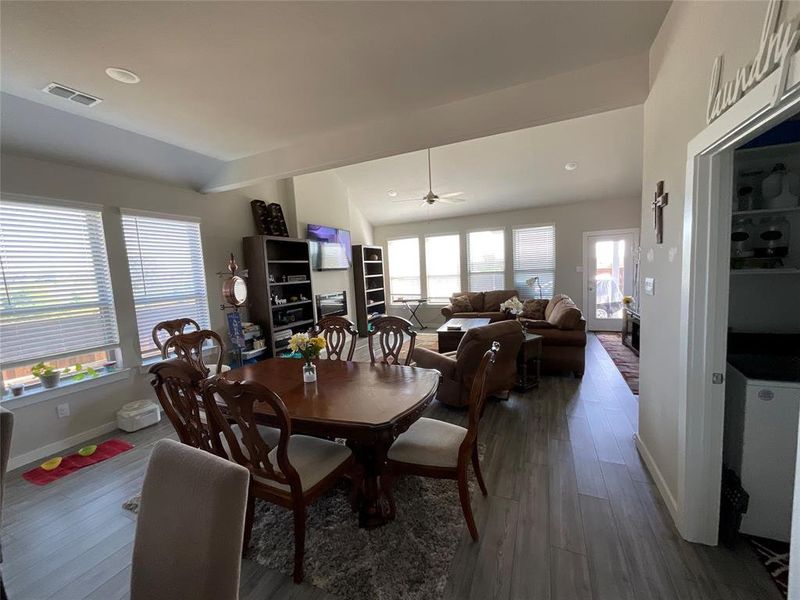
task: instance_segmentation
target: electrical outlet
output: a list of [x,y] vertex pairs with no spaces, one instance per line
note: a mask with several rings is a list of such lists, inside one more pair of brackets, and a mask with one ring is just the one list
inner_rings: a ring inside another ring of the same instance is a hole
[[70,408],[68,403],[62,403],[57,406],[57,414],[59,418],[64,418],[70,416]]

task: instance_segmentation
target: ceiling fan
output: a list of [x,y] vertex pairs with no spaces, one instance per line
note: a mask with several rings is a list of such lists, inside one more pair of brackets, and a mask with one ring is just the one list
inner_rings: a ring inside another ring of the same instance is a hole
[[[427,151],[429,183],[429,192],[422,197],[422,202],[421,206],[432,206],[437,202],[441,202],[449,204],[454,204],[463,202],[467,199],[458,197],[464,194],[462,191],[439,195],[435,194],[432,190],[431,161],[430,152],[430,147]],[[421,198],[414,198],[396,199],[392,202],[400,202],[419,201]]]

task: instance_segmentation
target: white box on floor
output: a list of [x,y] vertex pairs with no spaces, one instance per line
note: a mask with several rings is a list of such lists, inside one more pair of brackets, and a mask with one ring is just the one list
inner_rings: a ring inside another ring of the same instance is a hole
[[117,413],[117,424],[119,428],[127,432],[131,432],[136,431],[159,422],[161,418],[161,414],[160,407],[155,403],[149,400],[140,400],[125,404]]

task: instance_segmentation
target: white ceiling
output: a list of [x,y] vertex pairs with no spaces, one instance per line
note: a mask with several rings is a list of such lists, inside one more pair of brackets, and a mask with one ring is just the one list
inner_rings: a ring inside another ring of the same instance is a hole
[[[5,1],[0,4],[0,51],[3,57],[0,82],[3,92],[145,136],[222,162],[307,142],[316,136],[382,120],[398,118],[426,109],[612,60],[646,53],[668,9],[669,2],[242,2],[29,2]],[[101,97],[105,101],[90,109],[41,93],[41,88],[52,80]],[[103,71],[109,66],[127,67],[142,76],[141,84],[130,86],[110,80]]]
[[[419,151],[340,168],[334,170],[348,188],[350,197],[373,225],[418,221],[422,218],[445,218],[524,208],[615,198],[639,198],[641,191],[643,114],[641,105],[435,148],[431,150],[433,190],[440,195],[462,191],[466,201],[456,204],[438,203],[431,208],[421,206],[421,199],[428,189],[426,151]],[[571,172],[564,168],[567,162],[578,162],[578,168]],[[419,201],[400,202],[396,200],[414,197]],[[395,200],[388,194],[391,189],[399,194]]]

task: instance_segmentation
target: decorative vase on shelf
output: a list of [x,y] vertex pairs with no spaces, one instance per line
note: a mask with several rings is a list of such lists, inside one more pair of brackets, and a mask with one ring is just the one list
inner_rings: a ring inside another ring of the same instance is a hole
[[311,383],[317,381],[317,375],[316,366],[311,362],[306,362],[303,367],[303,379],[304,383]]

